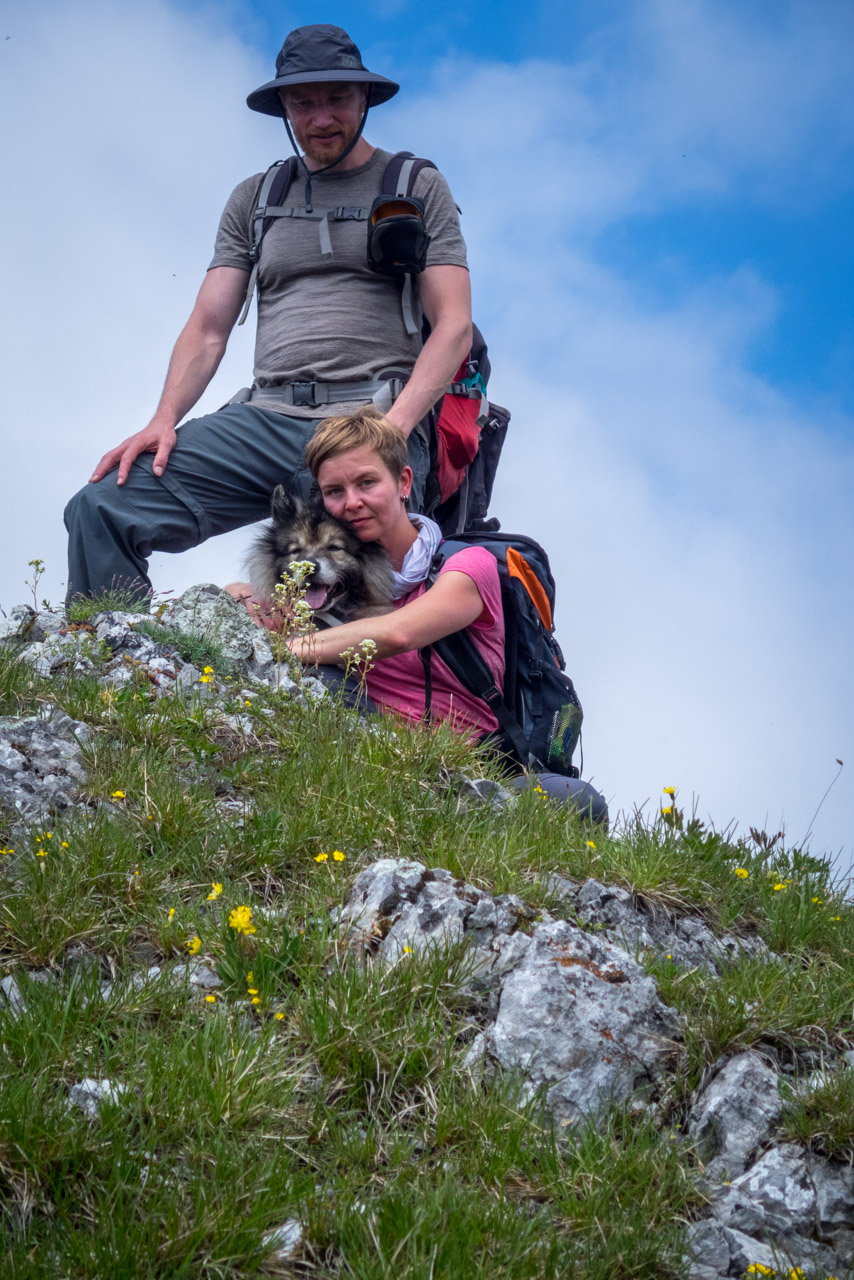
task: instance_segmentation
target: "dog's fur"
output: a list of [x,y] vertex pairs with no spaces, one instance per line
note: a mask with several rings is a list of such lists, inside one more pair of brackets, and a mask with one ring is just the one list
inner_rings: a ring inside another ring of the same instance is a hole
[[361,542],[344,524],[327,513],[318,495],[307,502],[288,494],[280,484],[273,492],[271,506],[272,521],[259,536],[250,552],[247,563],[253,592],[263,598],[272,597],[275,586],[293,561],[310,561],[316,568],[307,580],[305,598],[311,608],[321,615],[329,614],[340,622],[389,612],[392,606],[392,566],[384,550],[375,543]]

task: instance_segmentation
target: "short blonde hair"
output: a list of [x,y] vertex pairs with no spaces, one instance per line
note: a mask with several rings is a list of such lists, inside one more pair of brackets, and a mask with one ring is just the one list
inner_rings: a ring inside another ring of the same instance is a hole
[[406,439],[400,429],[386,418],[384,414],[372,405],[367,405],[350,415],[328,418],[321,423],[306,448],[305,459],[315,481],[323,462],[348,451],[365,446],[376,452],[395,479],[399,479],[408,463],[408,453]]

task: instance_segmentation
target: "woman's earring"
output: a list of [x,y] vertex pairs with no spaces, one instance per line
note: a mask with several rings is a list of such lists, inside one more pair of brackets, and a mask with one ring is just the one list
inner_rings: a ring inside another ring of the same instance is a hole
[[402,501],[405,507],[409,507],[410,497],[410,493],[406,493],[402,495]]

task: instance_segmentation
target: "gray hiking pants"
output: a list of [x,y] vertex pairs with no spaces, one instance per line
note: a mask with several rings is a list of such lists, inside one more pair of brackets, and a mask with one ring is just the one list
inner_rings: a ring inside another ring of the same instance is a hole
[[[124,486],[117,486],[115,470],[95,484],[87,484],[70,500],[63,515],[69,535],[68,601],[75,596],[95,594],[119,586],[129,588],[139,601],[149,596],[148,560],[153,552],[182,552],[214,536],[269,517],[272,489],[280,483],[293,494],[307,498],[313,480],[305,464],[305,448],[321,419],[298,419],[242,402],[188,422],[177,429],[177,441],[161,478],[152,473],[153,454],[142,454],[133,464]],[[414,472],[411,511],[420,512],[429,461],[428,443],[417,428],[409,436],[409,460]]]

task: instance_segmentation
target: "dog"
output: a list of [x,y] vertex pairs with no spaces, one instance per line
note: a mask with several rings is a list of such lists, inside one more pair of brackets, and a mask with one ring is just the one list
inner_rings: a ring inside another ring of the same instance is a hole
[[262,598],[271,598],[275,586],[294,561],[309,561],[315,566],[306,581],[305,600],[319,621],[328,625],[389,612],[392,607],[393,569],[386,553],[378,544],[360,541],[349,529],[325,510],[319,495],[313,495],[307,502],[288,494],[280,484],[271,495],[271,521],[260,534],[250,552],[247,563],[253,593]]

